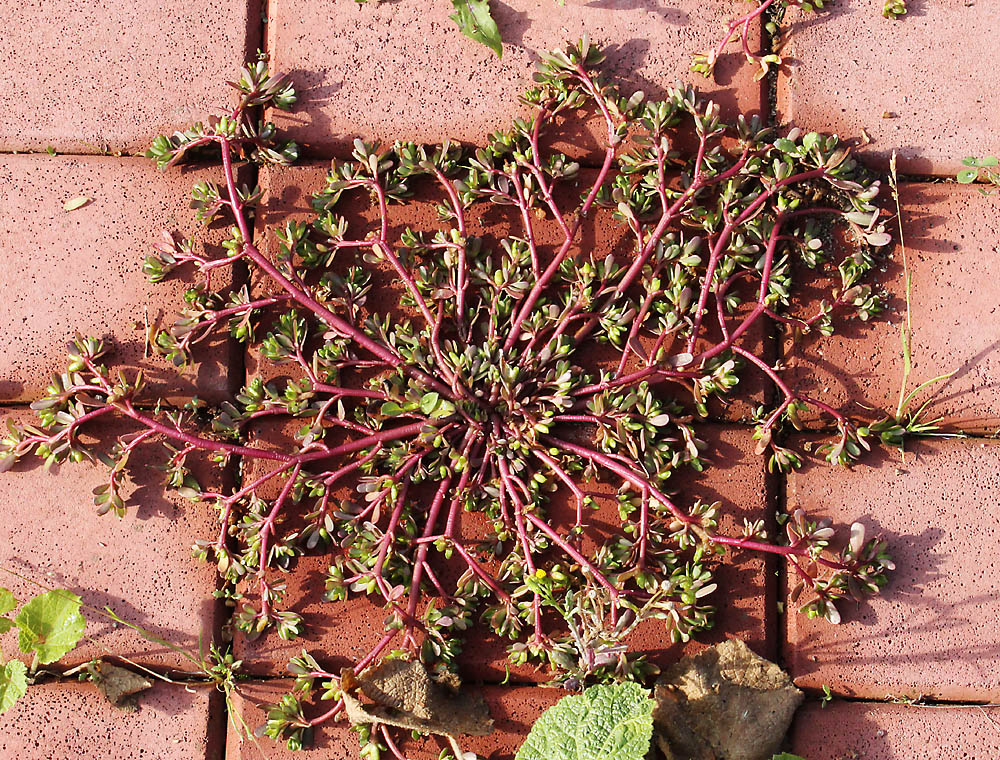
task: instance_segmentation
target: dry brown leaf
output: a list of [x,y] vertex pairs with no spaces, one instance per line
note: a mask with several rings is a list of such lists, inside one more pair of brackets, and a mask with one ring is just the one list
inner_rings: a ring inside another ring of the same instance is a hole
[[803,695],[780,667],[755,654],[740,640],[732,638],[698,654],[684,658],[667,670],[656,683],[655,694],[654,729],[657,745],[666,760],[767,760],[777,751]]
[[135,712],[138,707],[134,696],[147,690],[153,686],[151,681],[127,669],[117,666],[105,661],[101,660],[87,668],[92,680],[100,691],[111,704],[127,712]]
[[461,735],[484,736],[492,732],[493,722],[482,695],[460,691],[457,680],[447,682],[441,679],[433,679],[421,663],[401,660],[390,660],[357,676],[346,670],[342,676],[342,683],[354,687],[372,703],[366,703],[345,688],[344,697],[348,719],[354,724],[369,724],[376,723],[445,736],[455,737]]

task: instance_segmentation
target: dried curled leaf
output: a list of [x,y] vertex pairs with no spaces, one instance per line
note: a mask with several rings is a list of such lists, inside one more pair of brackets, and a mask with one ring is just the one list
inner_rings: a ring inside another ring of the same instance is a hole
[[92,681],[111,704],[127,712],[135,712],[138,708],[134,696],[149,689],[153,686],[152,682],[146,678],[125,668],[117,666],[103,660],[99,660],[88,668]]
[[[419,661],[389,660],[358,677],[346,670],[341,680],[345,687],[344,698],[348,719],[354,724],[381,724],[445,736],[456,737],[460,735],[485,736],[493,731],[493,722],[482,695],[459,691],[457,683],[435,681]],[[347,686],[369,699],[372,703],[362,702],[358,695],[350,693]]]
[[666,671],[656,684],[655,693],[657,704],[654,716],[657,743],[666,760],[765,760],[777,751],[803,695],[781,668],[751,651],[743,641],[731,639],[680,661]]

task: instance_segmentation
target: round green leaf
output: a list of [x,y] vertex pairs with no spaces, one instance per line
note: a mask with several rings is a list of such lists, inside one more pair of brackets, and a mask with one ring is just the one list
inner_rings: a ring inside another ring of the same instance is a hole
[[57,589],[36,596],[22,607],[14,622],[19,628],[19,647],[23,653],[36,653],[41,664],[53,663],[72,650],[82,636],[85,628],[85,620],[80,613],[81,601],[80,597],[68,591]]
[[27,691],[26,666],[18,660],[12,660],[0,668],[0,713],[4,713],[12,707]]
[[957,177],[957,182],[964,184],[975,182],[978,177],[978,169],[963,169],[958,172]]

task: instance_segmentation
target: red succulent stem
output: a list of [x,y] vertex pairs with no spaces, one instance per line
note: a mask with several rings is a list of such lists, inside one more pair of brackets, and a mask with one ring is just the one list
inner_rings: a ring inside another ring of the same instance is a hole
[[846,570],[851,568],[847,564],[816,556],[812,552],[807,546],[794,545],[784,546],[748,538],[716,535],[709,535],[709,540],[714,543],[731,547],[745,549],[788,557],[798,556],[807,557],[828,568],[839,570]]
[[669,509],[676,519],[687,525],[697,523],[696,519],[686,514],[645,477],[625,466],[610,456],[584,446],[551,436],[545,436],[545,440],[549,441],[558,448],[589,460],[599,465],[621,477],[639,490],[647,489],[654,498]]

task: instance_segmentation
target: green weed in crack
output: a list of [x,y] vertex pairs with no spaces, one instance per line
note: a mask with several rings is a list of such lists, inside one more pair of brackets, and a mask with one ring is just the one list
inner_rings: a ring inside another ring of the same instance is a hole
[[[848,465],[868,448],[871,431],[791,385],[753,348],[752,328],[771,318],[799,333],[831,334],[840,319],[878,315],[882,301],[870,283],[877,249],[891,242],[873,201],[880,190],[836,138],[794,130],[781,137],[752,118],[723,124],[716,106],[678,84],[659,102],[621,94],[599,74],[602,52],[585,40],[543,58],[534,87],[522,99],[535,113],[481,147],[356,144],[351,161],[335,162],[308,223],[289,222],[271,231],[280,245],[272,259],[252,239],[249,216],[263,192],[237,185],[234,163],[244,160],[285,166],[298,151],[258,115],[258,106],[290,108],[295,90],[258,61],[242,72],[238,105],[217,119],[156,140],[149,154],[165,170],[195,151],[221,153],[224,183],[196,185],[192,204],[203,223],[220,217],[233,223],[221,257],[168,230],[144,265],[150,279],[161,280],[183,266],[199,275],[176,322],[153,339],[154,349],[184,367],[207,336],[222,329],[300,376],[285,382],[253,380],[203,427],[197,399],[180,409],[138,404],[143,375],[104,366],[109,345],[80,336],[70,344],[70,364],[36,403],[39,425],[11,426],[0,448],[0,466],[32,453],[49,463],[94,458],[109,462],[108,483],[94,492],[99,510],[122,513],[121,476],[134,447],[155,439],[167,446],[167,486],[219,513],[219,532],[197,543],[197,556],[217,563],[240,630],[252,638],[273,627],[283,639],[299,637],[309,624],[284,603],[284,579],[304,552],[331,551],[325,594],[331,602],[366,594],[386,607],[385,632],[353,668],[355,674],[390,656],[417,658],[438,674],[456,670],[464,630],[480,624],[511,640],[511,661],[543,663],[567,689],[595,681],[643,678],[655,668],[627,651],[627,637],[642,621],[661,620],[665,636],[680,643],[712,625],[713,566],[725,552],[759,551],[785,557],[810,595],[804,612],[838,622],[843,601],[879,592],[892,565],[881,538],[867,539],[857,523],[841,545],[829,523],[793,513],[779,542],[768,538],[763,522],[749,522],[734,536],[719,530],[724,503],[683,502],[671,494],[674,472],[707,466],[698,426],[712,400],[736,397],[748,373],[759,373],[777,389],[777,401],[754,412],[755,435],[772,468],[787,472],[802,460],[781,438],[807,406],[829,417],[839,433],[821,450],[833,464]],[[341,676],[306,652],[291,661],[296,688],[269,712],[267,734],[299,747],[315,726],[344,714]],[[544,136],[560,123],[576,124],[599,113],[606,143],[600,169],[588,175],[572,159],[544,148]],[[393,207],[429,185],[442,193],[438,232],[390,234]],[[260,469],[242,486],[224,494],[201,487],[186,464],[194,452],[206,452],[222,467],[235,457]],[[506,205],[522,223],[519,232],[490,247],[474,226],[470,209],[477,203]],[[107,415],[123,415],[141,424],[109,453],[96,451],[79,437],[82,427]],[[600,215],[613,217],[631,253],[619,258],[581,244],[582,231]],[[294,442],[282,448],[246,440],[251,426],[288,415],[301,423]],[[213,290],[213,274],[240,261],[253,270],[255,287]],[[349,192],[367,197],[378,213],[372,229],[337,212]],[[403,291],[397,306],[382,314],[369,302],[372,286],[388,277]],[[800,284],[797,264],[811,281],[831,283],[827,297],[812,308],[796,298]],[[368,753],[396,752],[389,728],[363,728]],[[590,526],[591,513],[602,506],[615,513],[616,531],[603,537]],[[842,224],[852,249],[841,257],[820,221]],[[542,217],[560,231],[561,242],[546,245],[536,231]],[[314,715],[305,704],[314,693],[334,704]],[[597,348],[614,356],[598,369],[586,368]],[[465,512],[479,514],[483,531],[469,536]],[[561,200],[574,186],[584,188],[572,204]]]

